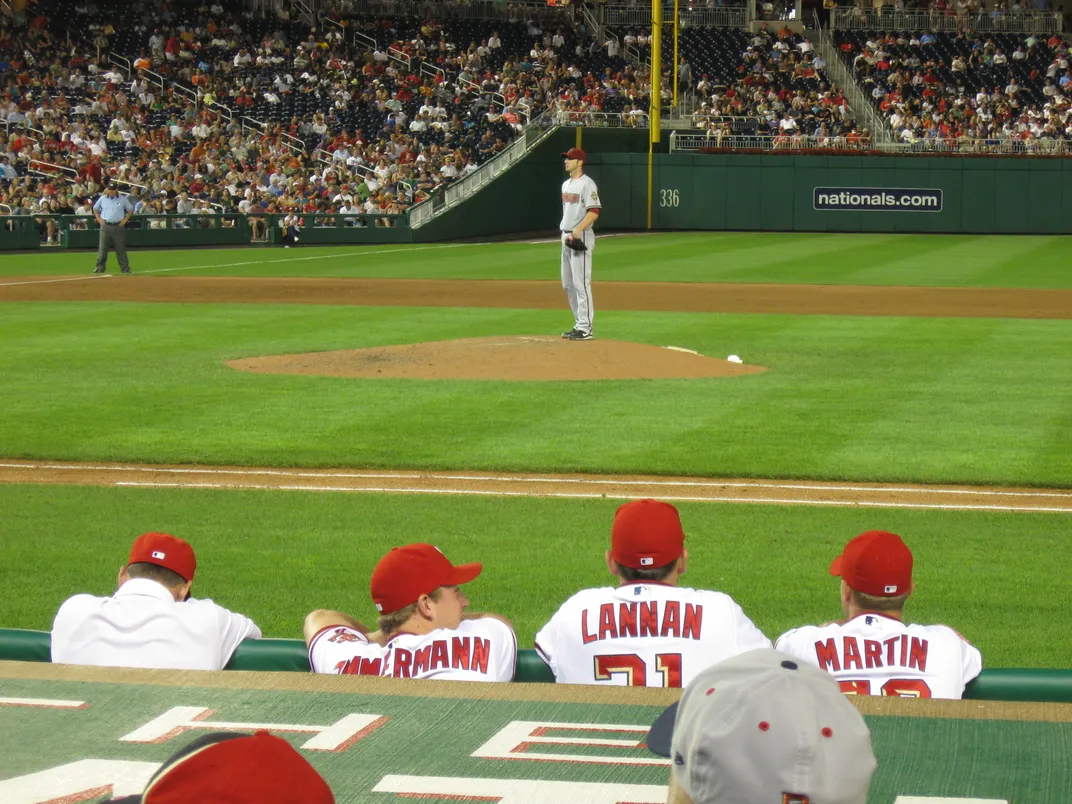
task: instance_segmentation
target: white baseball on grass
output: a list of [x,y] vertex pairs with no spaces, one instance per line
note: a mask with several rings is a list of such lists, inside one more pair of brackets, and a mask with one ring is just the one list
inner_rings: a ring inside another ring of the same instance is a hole
[[729,362],[741,364],[743,361],[737,354],[732,354],[727,357],[727,361]]

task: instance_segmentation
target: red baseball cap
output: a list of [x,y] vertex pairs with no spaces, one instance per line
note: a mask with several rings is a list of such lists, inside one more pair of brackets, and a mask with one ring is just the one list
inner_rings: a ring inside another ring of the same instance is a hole
[[851,589],[877,597],[892,597],[907,594],[911,586],[913,561],[912,553],[898,535],[883,531],[868,531],[857,536],[848,543],[841,554],[830,565],[830,574],[835,577],[840,576]]
[[430,544],[419,543],[394,548],[380,560],[372,574],[370,584],[372,598],[380,614],[392,613],[416,602],[421,595],[429,594],[439,587],[462,585],[475,579],[482,570],[481,562],[454,566],[439,549]]
[[335,798],[328,784],[304,757],[285,740],[266,731],[259,731],[253,734],[211,733],[198,738],[169,758],[153,777],[140,797],[120,800],[152,804],[187,804],[191,802],[227,802],[231,804],[334,804]]
[[572,148],[560,155],[568,159],[575,159],[586,163],[587,159],[586,153],[581,148]]
[[684,548],[684,534],[677,509],[671,504],[651,499],[640,499],[618,507],[612,527],[611,557],[619,565],[635,569],[649,569],[665,566],[681,556]]
[[184,540],[170,534],[151,532],[139,536],[131,549],[128,564],[139,563],[150,563],[164,567],[178,574],[186,581],[192,581],[196,570],[196,560],[193,548]]

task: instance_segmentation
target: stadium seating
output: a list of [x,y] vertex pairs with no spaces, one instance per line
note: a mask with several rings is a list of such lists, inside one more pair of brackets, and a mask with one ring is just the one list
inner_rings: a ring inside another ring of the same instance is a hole
[[700,105],[698,123],[715,119],[730,126],[727,133],[776,135],[781,132],[836,137],[849,134],[855,125],[846,101],[822,68],[816,68],[812,43],[799,35],[780,37],[764,30],[754,33],[724,28],[693,28],[682,31],[679,46],[692,71]]
[[1068,41],[1059,35],[1049,37],[1006,33],[973,33],[853,31],[837,31],[835,39],[845,63],[854,70],[857,81],[879,111],[886,115],[898,139],[910,143],[926,140],[942,140],[952,145],[959,139],[999,142],[1013,140],[1029,144],[1034,142],[1065,143],[1072,137],[1072,87],[1061,88],[1060,82],[1067,69]]

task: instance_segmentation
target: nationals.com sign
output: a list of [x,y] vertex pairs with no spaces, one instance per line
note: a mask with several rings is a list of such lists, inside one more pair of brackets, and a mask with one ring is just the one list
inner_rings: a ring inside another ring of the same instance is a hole
[[815,210],[826,211],[882,211],[941,212],[943,205],[943,190],[937,189],[815,187],[813,197],[813,206]]

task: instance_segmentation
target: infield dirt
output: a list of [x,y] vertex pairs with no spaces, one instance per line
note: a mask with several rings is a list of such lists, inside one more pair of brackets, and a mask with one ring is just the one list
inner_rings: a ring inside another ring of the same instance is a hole
[[[147,275],[119,276],[89,274],[83,277],[9,277],[0,282],[0,301],[107,301],[181,303],[325,304],[336,305],[486,307],[545,309],[566,309],[561,285],[552,281],[494,280],[338,279],[290,277],[203,277]],[[1042,289],[889,287],[833,285],[724,284],[663,282],[596,282],[593,291],[599,310],[894,316],[1030,318],[1072,319],[1072,290]]]

